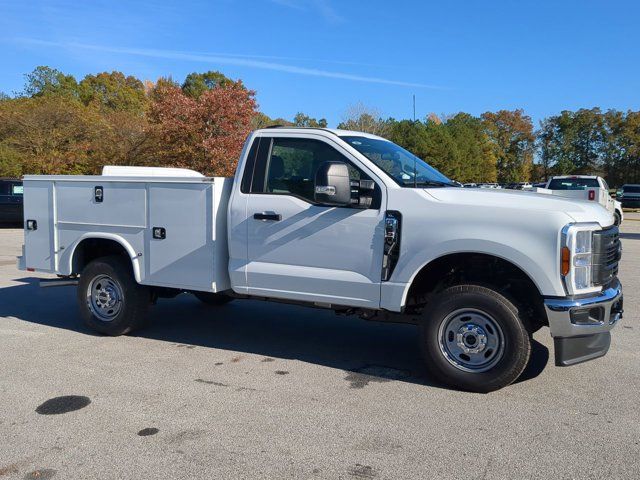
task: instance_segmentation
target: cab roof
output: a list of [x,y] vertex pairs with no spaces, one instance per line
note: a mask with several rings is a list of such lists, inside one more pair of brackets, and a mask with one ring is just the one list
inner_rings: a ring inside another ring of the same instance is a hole
[[276,125],[257,130],[253,133],[272,133],[275,129],[279,132],[286,133],[305,131],[314,131],[327,132],[335,135],[339,137],[352,136],[358,136],[382,140],[387,140],[382,137],[372,134],[364,132],[338,129],[315,127],[306,127],[284,126]]

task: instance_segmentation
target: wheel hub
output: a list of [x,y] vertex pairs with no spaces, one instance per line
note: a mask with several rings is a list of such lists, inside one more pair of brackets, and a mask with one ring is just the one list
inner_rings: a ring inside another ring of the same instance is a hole
[[87,304],[93,314],[97,319],[107,322],[112,321],[120,312],[123,305],[124,297],[119,283],[108,275],[100,275],[91,280],[87,290]]
[[473,308],[464,308],[452,312],[444,318],[440,324],[438,334],[440,350],[444,357],[451,365],[463,371],[477,373],[489,370],[502,358],[505,346],[503,333],[499,323],[487,312]]
[[487,344],[487,336],[482,327],[473,323],[468,323],[459,328],[456,336],[457,344],[466,354],[470,353],[475,354],[482,352],[485,348]]

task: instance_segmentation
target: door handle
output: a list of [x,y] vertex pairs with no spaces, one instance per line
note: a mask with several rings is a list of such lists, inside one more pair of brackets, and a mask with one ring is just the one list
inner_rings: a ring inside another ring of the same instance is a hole
[[261,220],[281,221],[281,216],[280,214],[263,212],[261,213],[255,213],[253,216],[254,219]]

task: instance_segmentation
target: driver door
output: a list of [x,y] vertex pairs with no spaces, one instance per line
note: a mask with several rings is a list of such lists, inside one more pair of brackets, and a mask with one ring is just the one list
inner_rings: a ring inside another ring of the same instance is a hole
[[248,293],[261,296],[291,299],[326,304],[372,307],[379,307],[383,244],[383,226],[384,212],[381,206],[382,189],[376,185],[377,198],[371,208],[331,207],[316,204],[313,197],[315,172],[320,164],[327,161],[343,161],[349,165],[354,179],[370,178],[342,152],[321,137],[314,139],[295,137],[261,137],[250,191],[247,202],[248,242],[247,275]]

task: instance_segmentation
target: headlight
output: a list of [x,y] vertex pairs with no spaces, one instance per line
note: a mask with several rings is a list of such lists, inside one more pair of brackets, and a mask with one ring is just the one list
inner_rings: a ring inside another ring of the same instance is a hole
[[593,232],[600,229],[599,225],[595,223],[585,223],[583,224],[574,224],[566,226],[562,232],[562,239],[561,262],[560,268],[568,294],[573,295],[589,293],[599,291],[601,287],[594,286],[592,278],[592,256]]

